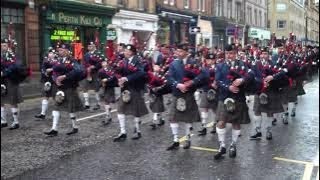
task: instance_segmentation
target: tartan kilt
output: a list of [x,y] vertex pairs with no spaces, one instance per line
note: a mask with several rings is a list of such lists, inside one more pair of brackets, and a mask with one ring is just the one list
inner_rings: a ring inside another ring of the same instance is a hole
[[281,97],[279,93],[275,91],[268,91],[266,93],[268,97],[268,104],[265,105],[261,104],[260,103],[259,96],[257,95],[254,96],[253,112],[254,112],[256,116],[260,116],[262,112],[263,113],[266,113],[268,117],[272,117],[274,113],[279,113],[283,112],[283,110],[282,103],[278,101]]
[[164,95],[161,95],[149,94],[150,100],[149,107],[153,113],[161,113],[165,111],[163,96]]
[[54,98],[55,100],[56,93],[59,91],[63,91],[65,95],[65,97],[64,101],[60,104],[59,104],[55,102],[54,105],[54,110],[67,112],[72,113],[78,112],[84,110],[84,108],[81,99],[80,99],[78,91],[76,87],[63,89],[59,89],[58,87],[54,87]]
[[[148,114],[148,110],[146,106],[145,101],[143,97],[143,91],[145,90],[127,89],[121,89],[121,93],[120,98],[118,104],[118,114],[131,115],[135,117],[141,117]],[[123,101],[123,97],[122,92],[125,90],[129,90],[131,94],[131,100],[127,103]]]
[[200,91],[200,99],[199,108],[205,108],[210,109],[214,112],[216,112],[217,106],[218,106],[218,102],[217,100],[211,101],[208,100],[207,96],[207,92],[205,91]]
[[44,88],[44,86],[45,82],[43,82],[41,88],[42,86],[42,91],[41,89],[42,93],[43,98],[44,97],[51,98],[49,97],[54,97],[54,95],[55,89],[54,91],[55,86],[54,85],[53,86],[54,82],[51,82],[52,85],[50,90],[49,91],[45,91]]
[[223,101],[219,101],[218,103],[216,115],[216,119],[219,121],[223,121],[227,123],[233,123],[244,124],[248,124],[251,122],[248,110],[248,106],[247,106],[246,102],[240,102],[236,101],[235,103],[236,109],[235,107],[235,112],[231,113],[229,113],[226,109]]
[[296,84],[296,80],[293,81],[295,81],[295,85],[292,87],[288,87],[287,95],[288,99],[288,102],[295,102],[297,101],[297,97],[298,91]]
[[306,93],[304,89],[303,84],[304,78],[297,78],[297,96],[305,95]]
[[[183,122],[187,123],[200,122],[200,115],[197,103],[196,102],[194,95],[194,92],[186,92],[188,93],[181,94],[177,96],[172,95],[172,103],[170,104],[169,111],[169,121],[172,123]],[[185,111],[181,112],[176,109],[177,103],[178,98],[184,98],[186,103],[186,109]]]
[[286,88],[283,88],[279,91],[280,95],[280,99],[282,104],[287,104],[289,102],[288,99],[288,95],[289,87],[284,87]]
[[114,87],[100,87],[99,92],[99,96],[101,100],[102,101],[106,103],[107,104],[115,103],[116,100],[115,95],[115,91]]
[[23,102],[23,100],[20,87],[19,84],[13,82],[9,80],[8,79],[6,84],[7,88],[7,94],[3,96],[1,96],[1,104],[18,105],[18,104]]
[[89,81],[85,78],[82,82],[82,88],[84,92],[86,92],[90,90],[99,91],[100,86],[98,77],[98,73],[92,73],[92,81]]

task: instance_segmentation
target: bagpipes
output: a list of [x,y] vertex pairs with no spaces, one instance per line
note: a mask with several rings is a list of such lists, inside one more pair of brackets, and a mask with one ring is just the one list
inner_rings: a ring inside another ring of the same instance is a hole
[[98,77],[100,81],[102,87],[116,87],[118,85],[118,81],[117,81],[118,79],[114,71],[110,68],[103,68],[98,71]]

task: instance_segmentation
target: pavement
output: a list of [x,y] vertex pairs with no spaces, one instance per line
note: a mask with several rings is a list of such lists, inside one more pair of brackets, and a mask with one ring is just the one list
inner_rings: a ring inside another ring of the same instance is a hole
[[[113,111],[113,123],[108,126],[100,126],[104,116],[102,111],[86,111],[78,113],[78,121],[80,125],[80,132],[73,136],[64,135],[71,127],[71,123],[66,112],[62,116],[59,126],[59,136],[52,138],[46,137],[42,132],[51,128],[51,120],[37,121],[32,117],[39,112],[40,104],[40,98],[27,100],[21,105],[20,129],[12,131],[5,129],[1,129],[1,179],[23,180],[54,179],[65,180],[74,179],[85,180],[89,179],[96,180],[124,180],[128,179],[157,180],[167,179],[172,180],[184,179],[223,180],[253,180],[258,179],[264,180],[319,179],[319,121],[319,79],[315,79],[312,83],[305,85],[306,95],[299,97],[296,116],[289,119],[289,125],[284,125],[279,119],[276,126],[272,127],[273,135],[273,140],[269,141],[265,139],[265,127],[262,131],[264,137],[259,141],[250,141],[249,136],[253,133],[254,123],[242,126],[241,136],[237,148],[237,156],[234,160],[226,156],[223,160],[216,161],[213,157],[219,147],[216,134],[208,134],[204,137],[197,136],[196,132],[200,127],[199,123],[195,124],[192,139],[192,147],[188,151],[181,148],[176,151],[166,151],[166,147],[171,143],[171,131],[168,123],[154,131],[149,126],[152,116],[150,114],[142,118],[142,139],[135,141],[130,139],[133,129],[133,123],[132,118],[127,121],[128,138],[125,142],[117,143],[112,142],[112,137],[119,133],[119,126],[116,117],[116,110]],[[184,128],[183,123],[180,128],[181,141],[183,141]],[[231,131],[229,130],[227,137],[227,146],[231,141]],[[264,127],[271,122],[263,121]],[[248,105],[252,108],[252,102]]]

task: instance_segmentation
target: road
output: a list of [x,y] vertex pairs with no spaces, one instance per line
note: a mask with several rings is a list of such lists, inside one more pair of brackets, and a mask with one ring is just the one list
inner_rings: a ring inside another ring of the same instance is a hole
[[[259,141],[250,141],[249,136],[253,133],[254,122],[243,127],[237,148],[238,152],[236,159],[232,159],[227,156],[223,160],[216,161],[213,157],[219,147],[216,134],[208,134],[204,137],[197,136],[195,131],[199,129],[200,124],[195,124],[192,139],[192,148],[188,150],[181,148],[177,151],[166,151],[166,147],[171,143],[171,132],[168,123],[154,131],[149,126],[152,116],[147,114],[142,120],[142,138],[136,142],[130,139],[133,129],[133,121],[127,120],[129,137],[125,142],[117,143],[112,142],[112,137],[119,132],[118,123],[115,117],[116,112],[113,113],[113,123],[106,127],[99,126],[103,116],[95,116],[103,111],[88,111],[79,113],[80,132],[72,137],[64,135],[71,127],[67,114],[63,114],[63,121],[61,119],[59,135],[53,138],[44,137],[43,131],[50,129],[51,120],[37,121],[32,117],[39,111],[39,99],[30,100],[22,104],[21,121],[21,129],[12,131],[1,129],[1,179],[26,180],[50,179],[65,180],[85,180],[89,179],[96,180],[139,180],[167,180],[189,179],[214,180],[258,180],[290,180],[301,179],[306,180],[315,179],[319,171],[319,80],[317,79],[305,86],[307,94],[299,98],[296,117],[289,120],[289,125],[283,125],[280,119],[273,129],[273,140],[269,141],[265,139],[265,129],[262,130],[263,138]],[[230,142],[231,132],[229,131],[227,137],[229,137],[226,142]],[[181,137],[184,131],[180,129]]]

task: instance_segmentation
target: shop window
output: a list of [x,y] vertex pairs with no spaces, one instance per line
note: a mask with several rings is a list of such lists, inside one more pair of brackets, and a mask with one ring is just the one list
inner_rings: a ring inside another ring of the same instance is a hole
[[277,23],[277,27],[278,29],[282,29],[286,28],[286,21],[282,20],[278,20]]
[[169,0],[164,0],[163,2],[164,4],[168,4],[169,2]]
[[[24,11],[23,9],[13,8],[9,8],[1,7],[1,38],[8,38],[10,32],[12,38],[17,42],[17,47],[15,48],[15,52],[19,60],[24,64],[26,63],[25,58],[25,34],[24,15]],[[10,22],[12,23],[10,26]]]
[[228,0],[227,4],[228,2],[227,7],[227,16],[230,20],[232,17],[232,0]]
[[102,0],[95,0],[95,4],[96,3],[102,4]]
[[175,5],[175,0],[168,0],[170,1],[170,5],[173,6]]
[[210,44],[210,39],[206,39],[208,38],[204,39],[204,43],[205,47],[211,47]]

